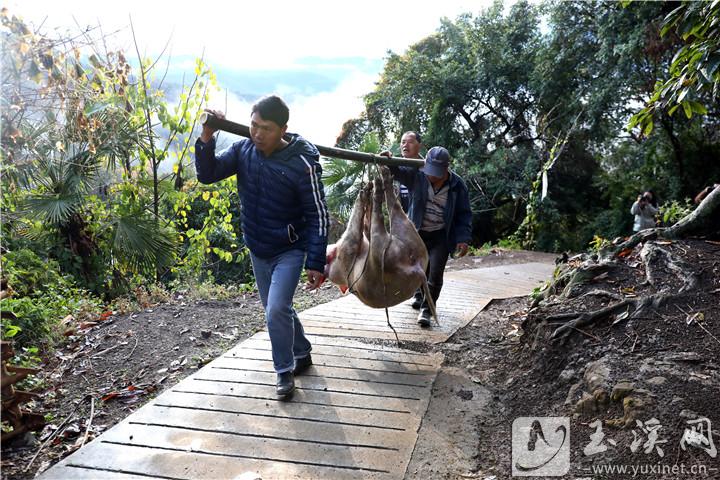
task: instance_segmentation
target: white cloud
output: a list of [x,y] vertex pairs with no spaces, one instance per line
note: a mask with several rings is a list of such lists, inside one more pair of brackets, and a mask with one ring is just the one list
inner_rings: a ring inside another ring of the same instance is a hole
[[[371,75],[358,72],[345,78],[334,90],[306,96],[295,96],[289,97],[288,106],[290,110],[290,118],[288,124],[288,131],[299,134],[314,143],[326,146],[333,146],[344,122],[361,114],[364,109],[362,96],[371,91],[376,77]],[[238,123],[248,125],[252,106],[252,102],[245,101],[232,93],[228,93],[226,115],[228,119]],[[209,108],[225,111],[225,98],[224,93],[220,93],[210,101]],[[277,91],[267,93],[276,93],[282,96],[288,92]]]
[[411,44],[432,33],[439,25],[440,17],[453,18],[467,11],[475,13],[491,4],[491,0],[447,0],[422,4],[406,1],[366,0],[362,2],[342,2],[323,0],[257,2],[180,0],[168,1],[125,0],[121,2],[78,0],[6,0],[6,4],[11,14],[18,14],[38,25],[45,20],[45,26],[69,28],[101,24],[104,32],[120,31],[115,37],[119,47],[134,51],[129,25],[131,15],[141,51],[153,56],[159,54],[172,34],[172,50],[174,54],[199,56],[204,51],[209,62],[226,67],[262,69],[285,68],[299,58],[308,56],[331,57],[360,56],[370,58],[382,58],[388,50],[403,51]]
[[[211,68],[254,73],[254,79],[269,72],[287,71],[298,65],[319,72],[339,68],[339,59],[355,57],[380,65],[388,50],[402,52],[410,45],[433,33],[439,26],[441,17],[454,18],[465,12],[477,13],[491,4],[493,0],[446,0],[421,4],[416,1],[366,0],[362,2],[339,2],[335,0],[278,0],[262,2],[176,0],[168,1],[124,0],[120,2],[89,0],[5,0],[10,13],[19,15],[35,25],[43,24],[44,30],[56,28],[62,32],[69,30],[77,32],[77,26],[102,25],[103,33],[116,32],[109,40],[110,48],[121,48],[133,58],[135,50],[128,20],[132,16],[137,42],[144,56],[157,57],[171,36],[170,50],[173,56],[199,57],[203,53]],[[332,145],[343,123],[363,111],[361,96],[372,91],[380,71],[372,72],[372,67],[359,71],[357,64],[349,63],[348,73],[331,90],[309,95],[303,93],[319,87],[299,82],[279,86],[268,81],[268,88],[288,97],[291,114],[290,128],[316,143]],[[243,122],[249,118],[249,104],[228,93],[228,117]],[[224,108],[224,94],[219,93],[212,104]],[[194,63],[181,64],[190,75],[194,69]],[[238,91],[238,85],[224,85],[230,90]],[[308,58],[314,60],[308,68]]]
[[357,73],[342,81],[335,90],[310,96],[296,98],[289,106],[291,110],[291,117],[289,123],[289,130],[300,134],[312,142],[327,146],[333,146],[344,122],[361,114],[365,107],[361,97],[372,90],[377,76]]

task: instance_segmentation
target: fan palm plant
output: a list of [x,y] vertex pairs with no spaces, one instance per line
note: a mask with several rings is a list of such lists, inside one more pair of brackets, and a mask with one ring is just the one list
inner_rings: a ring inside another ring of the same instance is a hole
[[[324,164],[324,176],[323,181],[327,188],[326,199],[330,210],[345,224],[348,220],[355,200],[364,184],[368,180],[369,168],[368,164],[332,158],[326,158]],[[360,152],[376,153],[381,149],[377,133],[370,132],[364,135],[358,148]]]

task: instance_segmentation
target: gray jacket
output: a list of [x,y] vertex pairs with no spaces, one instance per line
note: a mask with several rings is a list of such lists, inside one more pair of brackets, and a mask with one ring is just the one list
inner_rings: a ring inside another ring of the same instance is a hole
[[633,231],[637,232],[646,229],[655,227],[655,215],[659,212],[659,208],[653,206],[652,204],[646,203],[644,207],[641,207],[638,201],[635,201],[632,206],[630,212],[631,214],[635,215]]

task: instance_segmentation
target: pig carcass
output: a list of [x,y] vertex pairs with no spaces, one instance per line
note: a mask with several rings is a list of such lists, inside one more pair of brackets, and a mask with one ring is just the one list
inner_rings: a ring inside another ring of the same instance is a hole
[[[422,288],[429,301],[433,317],[437,320],[434,304],[428,290],[426,271],[428,263],[428,252],[416,229],[403,210],[394,190],[392,176],[387,167],[381,167],[381,173],[362,190],[355,202],[347,228],[338,242],[328,246],[325,276],[344,292],[349,290],[365,304],[374,308],[383,308],[396,305],[410,298],[418,288]],[[390,216],[389,231],[386,227],[383,208],[384,201]]]

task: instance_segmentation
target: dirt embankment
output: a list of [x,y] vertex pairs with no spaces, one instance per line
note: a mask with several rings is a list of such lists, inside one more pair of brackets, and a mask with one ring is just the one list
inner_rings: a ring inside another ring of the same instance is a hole
[[[513,422],[520,417],[545,417],[567,417],[569,426],[569,468],[562,478],[613,479],[630,477],[653,479],[720,478],[720,457],[716,454],[720,438],[720,365],[720,244],[701,240],[656,243],[680,269],[647,254],[649,249],[638,246],[601,270],[568,283],[534,308],[530,298],[496,301],[440,348],[447,357],[437,381],[407,478],[511,478],[513,463],[524,457],[511,455],[514,439],[522,455],[535,446],[539,455],[548,450],[546,461],[560,442],[551,422],[513,436]],[[593,321],[558,332],[583,313]],[[638,310],[644,298],[663,299]],[[638,300],[613,311],[611,307],[627,300]],[[690,276],[692,287],[684,290]]]

